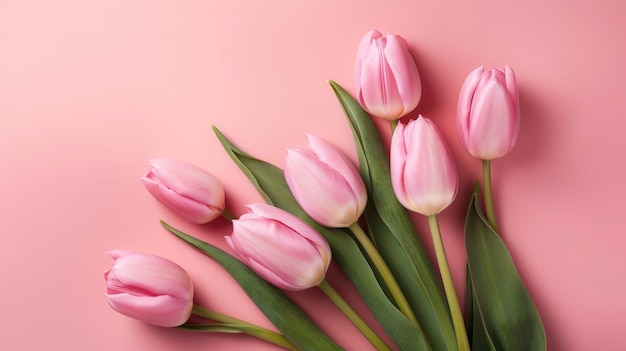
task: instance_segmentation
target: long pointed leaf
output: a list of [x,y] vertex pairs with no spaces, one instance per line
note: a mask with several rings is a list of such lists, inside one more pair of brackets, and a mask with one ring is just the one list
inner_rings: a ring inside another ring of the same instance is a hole
[[297,216],[305,221],[325,237],[332,249],[333,258],[347,275],[381,326],[401,351],[428,350],[427,341],[421,333],[390,301],[380,286],[371,268],[354,239],[343,230],[324,227],[318,224],[302,210],[291,193],[285,180],[282,170],[266,162],[257,159],[245,153],[229,141],[218,129],[213,128],[225,149],[234,161],[250,179],[261,195],[268,203],[283,209]]
[[[546,350],[546,343],[545,332],[539,314],[518,273],[509,251],[502,240],[489,225],[477,206],[478,187],[476,187],[469,206],[465,227],[465,236],[468,265],[473,288],[475,321],[482,322],[486,334],[484,341],[493,344],[487,346],[491,349],[501,351],[525,351],[529,350],[538,351]],[[473,328],[481,328],[478,324]],[[480,318],[475,318],[478,313]]]
[[375,243],[399,283],[418,319],[434,351],[456,350],[456,340],[449,310],[441,284],[423,246],[420,242],[409,214],[396,199],[392,188],[389,170],[389,160],[377,129],[367,112],[338,84],[331,81],[330,83],[346,114],[352,129],[362,175],[371,200],[365,212],[366,219]]
[[297,305],[292,302],[284,293],[260,277],[245,265],[227,253],[210,244],[188,235],[162,222],[165,228],[178,237],[207,255],[224,267],[239,284],[256,305],[288,340],[301,350],[314,351],[337,350],[343,350],[325,335]]
[[482,319],[482,315],[477,311],[477,302],[473,292],[474,290],[468,265],[466,267],[466,329],[471,347],[475,350],[488,351],[496,351],[494,346],[485,329],[484,321]]

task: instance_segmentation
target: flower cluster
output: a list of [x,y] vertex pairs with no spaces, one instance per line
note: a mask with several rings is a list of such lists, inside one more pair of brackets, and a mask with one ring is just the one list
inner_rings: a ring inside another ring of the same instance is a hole
[[[167,230],[212,258],[229,272],[276,327],[279,333],[194,305],[192,281],[181,267],[164,258],[118,250],[110,252],[116,263],[105,275],[108,304],[120,313],[154,325],[206,331],[242,332],[291,350],[349,350],[349,345],[338,345],[326,335],[282,292],[318,288],[343,312],[376,350],[545,350],[545,335],[540,317],[498,232],[491,190],[490,161],[510,153],[518,137],[520,112],[515,75],[511,68],[485,70],[481,66],[469,74],[460,90],[456,120],[459,141],[469,154],[483,161],[483,180],[477,184],[468,207],[465,229],[467,257],[467,286],[464,316],[452,281],[437,216],[454,201],[459,190],[459,173],[444,137],[433,121],[421,115],[411,118],[421,99],[422,86],[418,69],[402,36],[371,31],[364,36],[357,49],[355,99],[335,82],[330,82],[351,126],[359,159],[358,167],[333,144],[317,136],[307,135],[308,149],[288,149],[282,170],[239,150],[216,128],[217,137],[233,160],[250,177],[267,204],[247,204],[248,212],[236,220],[225,214],[225,191],[217,179],[207,172],[183,161],[164,159],[151,160],[151,170],[141,178],[147,190],[170,209],[193,223],[207,223],[221,215],[232,221],[232,234],[225,237],[230,254],[161,222]],[[335,257],[393,344],[389,345],[351,307],[325,278],[331,259]],[[410,212],[421,214],[428,219],[437,265],[430,262],[413,226]],[[393,132],[388,155],[370,116],[389,120]],[[485,217],[477,199],[483,196]],[[210,321],[202,324],[191,316]]]

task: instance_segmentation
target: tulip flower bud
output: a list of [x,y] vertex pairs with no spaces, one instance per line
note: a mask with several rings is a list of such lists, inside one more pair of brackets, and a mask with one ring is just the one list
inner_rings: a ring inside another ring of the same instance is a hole
[[297,149],[289,150],[285,161],[284,172],[287,183],[296,200],[305,211],[320,224],[333,228],[347,227],[356,222],[364,210],[367,202],[367,194],[365,186],[357,169],[343,153],[334,146],[326,141],[313,135],[307,135],[310,149]]
[[392,136],[390,155],[390,170],[393,189],[400,203],[409,210],[428,216],[438,214],[452,203],[458,190],[458,176],[454,162],[444,139],[433,122],[421,116],[405,125],[399,123]]
[[111,270],[105,272],[105,277],[107,292],[105,296],[110,306],[119,313],[153,325],[167,327],[175,327],[184,323],[189,319],[193,305],[193,288],[191,279],[183,269],[173,262],[161,257],[119,250],[107,252],[115,261]]
[[233,221],[233,230],[232,235],[226,237],[227,243],[241,260],[260,276],[277,287],[287,290],[295,291],[302,290],[318,285],[325,277],[331,258],[331,251],[329,245],[323,237],[299,218],[281,209],[266,204],[253,204],[247,206],[250,212]]
[[420,101],[422,88],[419,73],[416,65],[408,50],[406,42],[401,36],[390,34],[383,36],[378,30],[371,30],[362,39],[358,47],[355,67],[356,89],[357,99],[363,108],[372,115],[390,120],[396,120],[414,110]]
[[462,146],[472,155],[483,160],[490,160],[504,156],[512,149],[516,142],[518,134],[520,120],[519,101],[515,75],[512,69],[507,65],[504,70],[500,69],[493,69],[485,72],[482,66],[476,69],[469,74],[462,86],[458,102],[457,117],[457,131]]
[[157,199],[173,211],[195,223],[202,224],[210,222],[221,214],[225,207],[225,196],[223,187],[211,174],[196,166],[182,161],[167,159],[150,160],[151,167],[148,173],[141,178],[147,190]]

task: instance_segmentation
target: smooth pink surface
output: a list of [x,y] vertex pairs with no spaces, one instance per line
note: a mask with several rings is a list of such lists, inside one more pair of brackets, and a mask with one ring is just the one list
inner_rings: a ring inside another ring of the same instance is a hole
[[457,111],[457,135],[462,146],[471,154],[479,159],[488,160],[499,158],[509,153],[515,144],[519,133],[520,115],[519,95],[513,69],[506,65],[504,69],[496,68],[485,71],[482,65],[470,73],[463,84],[459,96]]
[[320,224],[333,228],[346,228],[358,221],[367,204],[367,191],[358,169],[352,160],[334,145],[321,138],[308,134],[308,148],[289,149],[284,164],[284,177],[291,192],[298,203],[307,214]]
[[[263,201],[221,148],[210,127],[215,125],[242,148],[280,166],[288,147],[305,147],[304,133],[314,133],[334,143],[355,159],[350,130],[326,80],[331,78],[353,92],[355,53],[360,38],[372,27],[404,36],[417,62],[423,85],[422,99],[416,111],[434,120],[447,138],[461,174],[460,196],[439,217],[457,289],[463,289],[462,221],[471,188],[480,171],[480,164],[462,150],[457,140],[454,120],[459,89],[467,74],[476,67],[514,66],[519,87],[522,119],[518,143],[509,155],[492,163],[496,210],[504,237],[543,318],[551,351],[626,350],[623,328],[626,312],[624,186],[626,47],[624,42],[626,3],[616,0],[585,2],[551,0],[446,2],[428,1],[295,1],[291,0],[245,1],[71,1],[0,0],[0,171],[1,261],[0,336],[4,349],[118,350],[277,350],[272,346],[241,335],[206,335],[149,326],[115,313],[105,302],[102,274],[111,264],[105,251],[117,248],[161,255],[182,265],[193,277],[197,298],[205,306],[266,326],[270,325],[222,268],[162,230],[159,218],[223,247],[230,226],[222,219],[205,226],[189,225],[154,200],[138,181],[153,157],[183,158],[211,172],[226,186],[227,204],[236,215],[244,212],[243,204]],[[340,344],[367,351],[367,343],[317,290],[292,294]],[[366,308],[333,265],[328,276],[362,313]],[[420,231],[427,235],[425,220],[415,217]]]
[[390,173],[393,190],[399,202],[407,209],[425,216],[438,215],[452,203],[458,193],[459,183],[459,176],[453,159],[447,143],[435,123],[420,115],[415,119],[408,120],[407,124],[399,123],[393,133],[390,145]]
[[112,250],[107,253],[115,260],[111,269],[105,272],[104,277],[107,290],[106,299],[110,306],[117,312],[153,325],[167,327],[177,327],[186,322],[190,317],[193,305],[193,287],[191,278],[183,268],[171,261],[158,256],[120,250]]
[[277,287],[290,291],[300,291],[316,287],[324,280],[332,258],[332,253],[329,245],[321,235],[299,218],[284,210],[264,203],[246,205],[249,212],[232,221],[233,230],[231,235],[225,237],[227,243],[237,257],[260,276]]
[[205,224],[222,215],[225,208],[225,193],[222,185],[214,176],[202,169],[192,164],[183,161],[170,159],[150,160],[150,169],[141,179],[147,191],[167,207],[193,223]]
[[415,109],[421,98],[421,83],[418,70],[404,38],[390,33],[384,36],[378,30],[374,29],[364,35],[358,47],[355,63],[355,80],[354,95],[364,109],[374,116],[391,120],[396,120],[406,115]]

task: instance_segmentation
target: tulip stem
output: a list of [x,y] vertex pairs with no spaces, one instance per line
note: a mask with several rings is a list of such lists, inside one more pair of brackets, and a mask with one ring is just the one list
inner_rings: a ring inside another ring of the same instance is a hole
[[439,226],[437,215],[428,215],[428,220],[435,250],[437,260],[446,296],[450,310],[459,351],[469,351],[470,349],[466,330],[464,320],[454,286],[449,268]]
[[344,314],[362,334],[378,351],[391,351],[391,349],[376,333],[349,305],[328,282],[325,278],[319,285],[319,287],[327,296]]
[[223,314],[215,311],[209,310],[201,306],[193,305],[192,314],[212,321],[225,324],[229,327],[240,330],[242,332],[279,346],[289,350],[297,351],[298,349],[285,337],[281,334],[275,332],[247,322]]
[[495,232],[499,234],[499,231],[496,220],[495,215],[493,200],[492,190],[491,173],[491,160],[482,160],[483,184],[483,190],[485,201],[485,205],[486,215],[489,222]]
[[231,222],[232,222],[233,219],[236,218],[229,210],[225,208],[222,212],[221,216],[227,220]]
[[356,221],[349,228],[366,252],[381,276],[384,282],[388,288],[399,309],[409,320],[415,324],[420,331],[423,331],[407,300],[388,266],[368,236],[359,225]]
[[391,129],[391,133],[393,134],[399,122],[399,120],[397,119],[393,120],[391,120],[390,123]]

